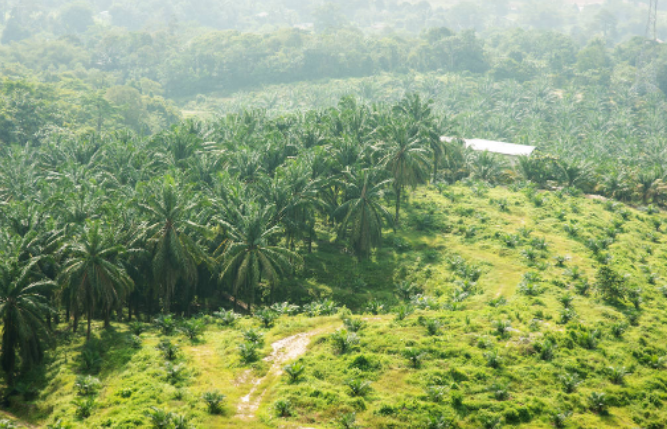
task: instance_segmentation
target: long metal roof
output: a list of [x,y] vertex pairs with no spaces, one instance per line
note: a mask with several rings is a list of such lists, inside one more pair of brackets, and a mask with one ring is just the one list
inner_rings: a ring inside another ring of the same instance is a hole
[[[532,146],[520,145],[510,143],[493,141],[478,139],[464,139],[467,148],[470,148],[476,151],[487,151],[500,154],[514,156],[530,156],[537,147]],[[449,137],[442,137],[443,141],[450,141],[453,139]]]

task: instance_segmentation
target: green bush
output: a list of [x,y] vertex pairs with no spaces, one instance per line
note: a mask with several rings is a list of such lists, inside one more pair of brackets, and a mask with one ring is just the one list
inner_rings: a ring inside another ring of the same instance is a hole
[[305,371],[305,366],[300,362],[296,362],[283,367],[284,372],[288,375],[290,383],[296,383],[304,375]]
[[221,405],[225,398],[225,396],[221,394],[217,391],[209,391],[202,394],[202,399],[207,406],[209,414],[219,414],[221,411]]
[[286,418],[292,416],[293,412],[293,408],[291,402],[288,400],[278,400],[274,405],[274,409],[279,417]]
[[90,376],[80,376],[76,378],[75,387],[76,391],[77,389],[77,394],[81,396],[90,396],[95,394],[101,387],[100,380],[94,377]]

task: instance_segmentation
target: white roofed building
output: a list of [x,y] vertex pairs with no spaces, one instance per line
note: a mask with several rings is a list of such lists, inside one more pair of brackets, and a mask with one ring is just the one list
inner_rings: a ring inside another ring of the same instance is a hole
[[[486,151],[508,157],[512,159],[521,156],[529,156],[536,150],[535,146],[520,145],[516,144],[479,139],[463,139],[467,148],[469,148],[475,151]],[[442,137],[442,141],[452,141],[454,138],[446,137]]]

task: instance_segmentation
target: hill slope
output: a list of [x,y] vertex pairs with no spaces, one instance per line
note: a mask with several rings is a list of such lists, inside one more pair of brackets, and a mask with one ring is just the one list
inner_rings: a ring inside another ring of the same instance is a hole
[[[629,427],[662,428],[666,422],[667,376],[665,369],[667,317],[661,278],[667,277],[661,214],[560,192],[545,193],[474,185],[416,189],[400,231],[387,233],[384,246],[371,261],[355,263],[334,242],[320,242],[314,266],[299,282],[316,294],[326,294],[351,308],[368,309],[364,315],[350,316],[347,309],[335,315],[319,316],[316,308],[297,316],[282,315],[271,329],[263,329],[258,319],[244,318],[225,328],[211,318],[203,335],[194,343],[178,332],[167,337],[154,328],[141,334],[141,345],[121,323],[111,332],[102,332],[98,347],[84,355],[83,337],[64,335],[44,374],[35,374],[36,383],[47,386],[38,397],[12,403],[12,411],[36,426],[61,420],[79,428],[175,427],[150,425],[150,406],[180,414],[199,428],[304,428],[353,427],[353,412],[359,428],[493,428],[509,425],[526,428],[547,428],[559,423],[572,428]],[[88,418],[76,417],[77,408],[87,408],[74,386],[77,376],[92,371],[99,365],[100,388]],[[248,327],[265,335],[255,363],[243,364],[238,348]],[[225,396],[219,414],[209,414],[201,395],[216,390]],[[305,368],[302,378],[291,384],[281,367],[297,359]],[[168,363],[158,343],[166,339],[180,346],[173,363]],[[342,331],[344,318],[360,321],[348,325],[359,332]],[[396,294],[414,295],[403,302]],[[278,418],[277,402],[285,417]]]

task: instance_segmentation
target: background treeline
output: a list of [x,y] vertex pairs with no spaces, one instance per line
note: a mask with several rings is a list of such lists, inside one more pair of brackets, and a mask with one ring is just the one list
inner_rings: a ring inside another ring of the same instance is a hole
[[[631,37],[645,34],[646,4],[613,1],[580,9],[574,5],[537,2],[520,2],[510,8],[507,2],[490,7],[482,2],[462,2],[434,10],[426,3],[362,2],[332,3],[310,2],[277,3],[247,2],[242,5],[192,4],[185,2],[143,2],[139,5],[122,2],[6,2],[0,8],[0,21],[4,21],[0,60],[5,75],[11,76],[32,74],[44,82],[60,82],[78,78],[94,89],[106,89],[118,85],[129,86],[148,96],[176,98],[180,101],[211,93],[229,94],[240,89],[256,88],[263,85],[332,78],[371,76],[379,73],[434,72],[468,72],[474,74],[489,74],[496,79],[528,80],[548,74],[567,80],[582,74],[597,74],[603,84],[610,83],[604,78],[620,67],[634,67],[639,51],[639,42]],[[242,23],[245,16],[254,17],[268,13],[266,19],[277,24],[268,27],[216,25],[189,16],[201,8],[215,21],[215,13],[230,14],[234,23]],[[353,16],[361,9],[378,12],[398,10],[394,13],[368,13],[385,24],[382,30],[373,30],[373,24]],[[394,22],[392,15],[406,18],[415,15],[423,18],[410,32]],[[278,11],[291,9],[312,11],[284,24],[277,17]],[[124,8],[141,9],[141,25],[130,26]],[[656,46],[660,79],[665,80],[665,48]],[[319,15],[334,22],[312,28],[297,25],[304,22],[316,22]],[[335,9],[340,9],[339,14],[349,14],[348,19],[337,19]],[[130,104],[136,102],[137,94],[133,94]],[[126,17],[116,21],[108,16]]]
[[[167,26],[203,27],[217,30],[270,31],[278,28],[300,26],[321,32],[344,26],[356,26],[365,30],[379,32],[389,29],[419,34],[424,28],[445,26],[457,30],[472,29],[483,31],[493,28],[527,27],[563,30],[583,39],[603,31],[616,42],[629,35],[642,34],[645,28],[645,8],[648,1],[636,0],[628,2],[617,0],[607,1],[604,6],[595,4],[580,9],[574,1],[560,0],[545,2],[530,0],[496,0],[489,2],[482,0],[436,0],[432,1],[368,0],[327,1],[321,0],[252,0],[241,2],[229,2],[222,0],[177,0],[133,2],[125,0],[61,0],[35,1],[3,0],[0,4],[0,21],[7,29],[3,41],[23,39],[36,34],[51,34],[82,33],[96,25],[109,25],[134,31]],[[662,25],[659,31],[663,32],[667,29]]]

